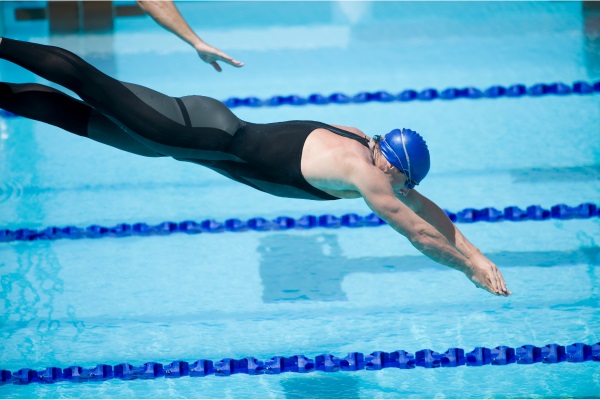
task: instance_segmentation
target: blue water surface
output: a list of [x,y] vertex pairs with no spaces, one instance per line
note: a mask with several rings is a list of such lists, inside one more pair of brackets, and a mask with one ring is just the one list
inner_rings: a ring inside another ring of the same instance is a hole
[[[4,243],[0,244],[0,368],[11,370],[57,366],[158,362],[252,356],[262,359],[283,355],[386,351],[511,346],[600,342],[600,231],[597,219],[581,220],[459,225],[464,234],[500,267],[514,295],[500,299],[474,287],[462,274],[428,260],[389,227],[354,229],[233,233]],[[15,22],[8,17],[18,3],[3,3],[5,36],[65,47],[120,80],[141,84],[174,96],[201,94],[217,98],[370,91],[502,85],[600,79],[599,35],[588,22],[598,16],[575,2],[418,2],[186,2],[177,4],[193,28],[207,41],[246,63],[240,70],[225,66],[220,75],[200,61],[192,49],[145,17],[118,18],[113,34],[48,36],[46,21]],[[404,126],[424,135],[432,155],[432,170],[418,190],[446,209],[540,205],[598,203],[600,191],[600,96],[559,96],[468,100],[235,109],[237,116],[252,123],[304,119],[358,127],[371,136]],[[0,228],[39,228],[55,226],[217,219],[371,212],[362,200],[319,202],[274,198],[192,164],[134,156],[20,117],[0,120]],[[0,386],[0,397],[154,398],[179,397],[224,398],[426,398],[600,397],[598,363],[572,363],[375,371],[193,378]],[[31,73],[2,60],[0,67],[2,81],[47,83]]]

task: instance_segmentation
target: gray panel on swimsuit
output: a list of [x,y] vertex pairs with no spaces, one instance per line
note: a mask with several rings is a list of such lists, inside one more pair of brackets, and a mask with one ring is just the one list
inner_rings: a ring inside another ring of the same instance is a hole
[[125,82],[120,82],[126,87],[143,102],[164,116],[179,124],[186,125],[178,104],[174,98],[143,86]]
[[[222,102],[206,96],[191,95],[180,98],[188,113],[192,127],[206,127],[220,129],[232,135],[240,128],[241,122]],[[175,98],[163,94],[148,88],[134,84],[122,82],[128,89],[142,101],[168,118],[177,123],[184,125],[185,121],[180,108]]]
[[241,126],[242,124],[238,117],[221,102],[212,98],[203,96],[194,95],[180,98],[188,112],[192,127],[204,127],[215,128],[224,131],[233,136]]
[[[111,117],[103,118],[99,115],[92,115],[88,129],[90,138],[135,154],[153,157],[167,155],[179,159],[229,160],[241,162],[242,160],[231,154],[215,151],[205,151],[197,149],[178,148],[149,140],[144,136],[130,130],[117,121],[110,123]],[[220,129],[233,136],[240,127],[242,123],[222,102],[205,96],[187,96],[181,99],[188,113],[192,127],[208,127]],[[181,125],[185,125],[185,120],[176,99],[151,89],[131,83],[120,82],[143,102],[165,117]]]

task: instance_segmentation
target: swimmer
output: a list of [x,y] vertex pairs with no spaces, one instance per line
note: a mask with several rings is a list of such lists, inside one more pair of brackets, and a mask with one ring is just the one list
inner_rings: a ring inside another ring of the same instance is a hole
[[235,67],[241,67],[245,64],[234,59],[216,48],[208,44],[198,37],[181,15],[172,0],[135,0],[140,8],[150,15],[152,19],[165,29],[173,33],[193,47],[197,52],[200,58],[205,62],[212,65],[216,71],[221,72],[222,68],[217,61],[226,63]]
[[433,260],[462,272],[478,287],[496,295],[507,296],[511,294],[499,269],[462,235],[440,208],[413,188],[426,177],[430,165],[429,152],[423,138],[414,131],[396,129],[385,135],[370,138],[358,129],[310,121],[294,121],[263,124],[256,124],[240,120],[220,101],[202,96],[170,97],[145,87],[119,81],[104,74],[71,52],[60,48],[8,39],[0,37],[0,58],[17,64],[40,76],[75,92],[83,101],[77,100],[57,90],[38,84],[0,83],[0,107],[22,116],[56,126],[70,132],[125,151],[147,157],[168,157],[205,166],[235,181],[276,196],[314,200],[329,200],[362,198],[375,213],[411,242],[414,247]]

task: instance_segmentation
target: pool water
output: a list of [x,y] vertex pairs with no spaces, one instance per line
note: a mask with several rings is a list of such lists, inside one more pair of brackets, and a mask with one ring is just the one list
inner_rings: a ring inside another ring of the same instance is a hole
[[[57,366],[158,362],[184,360],[307,355],[382,351],[510,346],[600,342],[600,231],[598,218],[586,220],[460,224],[461,231],[500,267],[514,295],[500,299],[474,287],[462,274],[429,261],[389,227],[258,232],[0,243],[0,368],[11,370]],[[4,26],[6,36],[66,47],[120,80],[142,84],[174,96],[201,94],[217,98],[322,93],[371,91],[502,85],[600,79],[597,36],[587,20],[596,16],[575,2],[440,3],[346,2],[184,2],[179,8],[202,38],[247,64],[239,71],[226,66],[220,75],[200,61],[192,50],[145,17],[118,19],[114,34],[49,37],[43,21]],[[424,135],[432,155],[431,173],[418,190],[446,209],[540,205],[598,203],[600,191],[600,96],[584,95],[420,102],[289,107],[235,108],[238,117],[255,123],[307,119],[358,127],[371,136],[404,126]],[[371,212],[361,200],[315,202],[271,197],[192,164],[133,156],[24,118],[0,119],[0,229],[57,226],[218,219],[356,213],[363,215]],[[193,378],[0,386],[1,397],[154,398],[191,397],[214,398],[426,398],[600,397],[600,375],[597,363],[571,363],[374,371]],[[32,74],[2,60],[0,67],[2,82],[45,82]],[[5,17],[14,3],[4,3]]]

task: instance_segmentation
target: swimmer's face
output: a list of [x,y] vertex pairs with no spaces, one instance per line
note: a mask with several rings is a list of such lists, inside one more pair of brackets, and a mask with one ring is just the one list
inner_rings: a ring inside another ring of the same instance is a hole
[[413,186],[409,184],[409,181],[405,174],[403,173],[395,167],[393,167],[391,172],[392,182],[391,182],[394,192],[401,194],[403,196],[407,196]]

